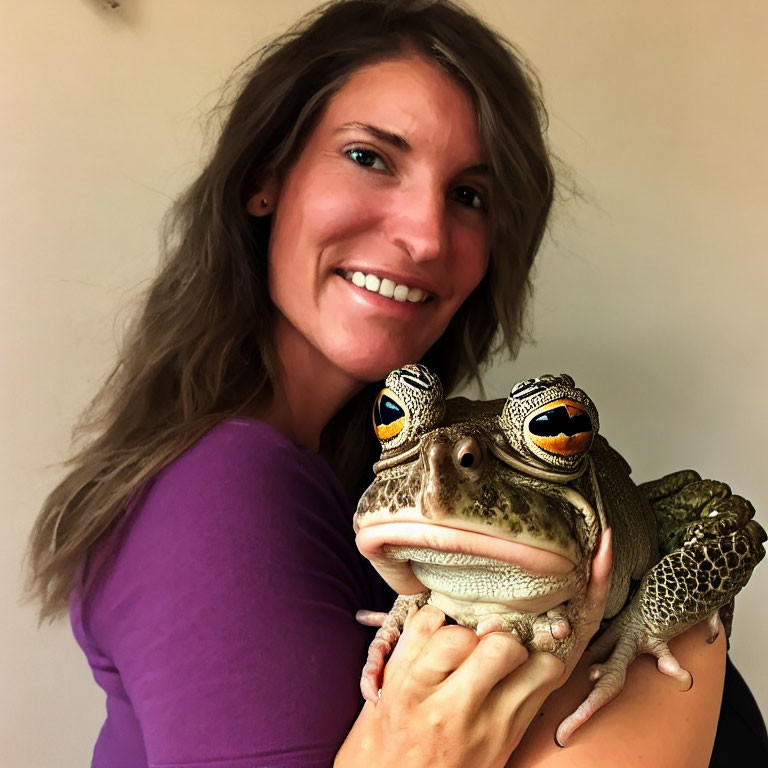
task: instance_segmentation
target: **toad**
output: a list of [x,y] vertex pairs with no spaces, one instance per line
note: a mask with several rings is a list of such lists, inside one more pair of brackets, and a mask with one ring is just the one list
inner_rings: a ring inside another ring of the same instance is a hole
[[371,646],[360,684],[365,699],[376,701],[385,659],[396,642],[410,607],[431,603],[455,621],[479,632],[512,631],[529,650],[548,651],[565,660],[574,646],[591,565],[602,530],[613,529],[611,588],[600,630],[600,647],[608,649],[606,661],[592,668],[593,687],[585,702],[557,728],[559,744],[622,690],[628,666],[642,652],[656,655],[658,669],[688,688],[692,679],[669,650],[668,641],[706,619],[712,641],[723,627],[729,635],[734,598],[764,555],[765,533],[755,519],[752,505],[721,482],[705,479],[688,469],[636,486],[627,463],[599,433],[598,413],[592,401],[567,375],[546,375],[515,384],[506,400],[476,402],[463,398],[444,399],[441,381],[423,365],[408,365],[389,374],[374,406],[373,427],[383,447],[373,482],[360,499],[354,519],[357,546],[399,596],[386,616],[360,611],[358,620],[381,625]]

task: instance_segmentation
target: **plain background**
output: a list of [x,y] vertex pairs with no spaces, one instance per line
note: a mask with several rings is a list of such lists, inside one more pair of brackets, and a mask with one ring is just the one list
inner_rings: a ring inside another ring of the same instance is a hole
[[[602,432],[628,458],[639,481],[689,466],[728,482],[758,507],[758,519],[768,528],[768,481],[764,457],[768,430],[765,292],[768,283],[765,138],[768,134],[768,61],[764,45],[768,5],[760,0],[643,0],[476,0],[470,5],[523,49],[540,73],[551,117],[550,144],[569,166],[582,195],[559,206],[537,268],[532,329],[538,345],[526,347],[517,362],[497,364],[487,377],[488,395],[504,396],[515,381],[545,372],[569,371],[592,396],[600,410]],[[200,167],[204,119],[229,71],[255,46],[288,26],[314,0],[126,0],[113,12],[95,0],[20,0],[0,3],[0,179],[2,414],[2,527],[0,542],[0,764],[11,767],[86,766],[104,714],[103,699],[65,622],[37,630],[34,609],[20,604],[22,554],[32,521],[67,454],[71,426],[109,368],[119,331],[156,265],[159,222],[169,203]],[[768,669],[759,656],[768,628],[762,597],[768,583],[768,566],[762,565],[738,601],[731,654],[768,712]]]

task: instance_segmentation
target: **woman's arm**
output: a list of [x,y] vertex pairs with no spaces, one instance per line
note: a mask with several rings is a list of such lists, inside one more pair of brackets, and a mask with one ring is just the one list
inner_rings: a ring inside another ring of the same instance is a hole
[[576,732],[564,749],[556,746],[553,736],[559,723],[583,701],[591,687],[587,674],[590,665],[596,661],[588,649],[567,683],[546,701],[508,764],[510,768],[561,766],[578,767],[607,766],[669,768],[702,768],[708,765],[715,736],[723,688],[726,648],[724,631],[713,644],[707,643],[707,623],[702,623],[670,642],[671,649],[682,665],[692,673],[695,685],[687,692],[678,691],[674,680],[658,672],[653,656],[642,655],[629,668],[623,692]]
[[109,718],[100,738],[98,765],[120,765],[121,739],[132,725],[133,741],[145,748],[148,765],[231,767],[237,765],[328,767],[359,711],[359,677],[369,633],[355,622],[355,610],[369,605],[367,565],[355,550],[350,511],[328,467],[317,457],[297,448],[271,428],[257,422],[237,421],[220,424],[159,475],[137,509],[127,517],[121,540],[84,602],[84,627],[89,645],[101,653],[92,660],[108,695]]

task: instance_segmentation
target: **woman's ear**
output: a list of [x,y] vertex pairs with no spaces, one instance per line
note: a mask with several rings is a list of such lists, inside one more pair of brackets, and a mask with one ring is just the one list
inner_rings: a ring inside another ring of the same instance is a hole
[[271,173],[248,200],[246,205],[246,209],[249,214],[253,216],[260,217],[270,215],[274,212],[279,191],[279,185],[278,180],[275,174]]

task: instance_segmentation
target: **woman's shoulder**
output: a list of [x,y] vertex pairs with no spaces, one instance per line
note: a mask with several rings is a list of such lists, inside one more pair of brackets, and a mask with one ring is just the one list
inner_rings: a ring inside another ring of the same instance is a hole
[[309,500],[321,498],[324,503],[346,508],[347,502],[338,479],[324,459],[314,452],[295,443],[270,424],[256,419],[228,419],[218,424],[157,473],[155,477],[132,501],[129,512],[155,510],[166,520],[165,509],[184,507],[188,516],[203,508],[205,515],[226,509],[231,518],[239,511],[247,513],[249,517],[260,508],[274,504],[304,504]]
[[294,443],[269,424],[254,419],[233,419],[220,422],[156,474],[146,485],[134,494],[117,526],[89,555],[89,575],[106,567],[105,575],[111,580],[118,574],[130,574],[132,580],[141,569],[170,571],[190,569],[202,561],[212,568],[218,559],[223,567],[233,567],[238,558],[250,564],[261,550],[289,551],[303,535],[321,535],[334,545],[334,530],[346,548],[351,519],[349,504],[335,475],[322,457]]
[[267,480],[281,477],[285,474],[299,474],[310,477],[319,475],[326,479],[335,477],[327,464],[318,454],[295,443],[269,423],[257,419],[242,418],[223,420],[196,441],[180,455],[159,472],[155,482],[211,482],[222,476],[231,481],[234,477],[245,479],[258,477]]
[[183,594],[199,602],[205,594],[212,602],[236,594],[257,594],[283,570],[297,571],[290,563],[299,562],[304,570],[315,573],[357,562],[350,506],[329,466],[318,455],[293,443],[268,424],[253,420],[228,420],[218,424],[162,470],[131,500],[119,525],[91,552],[86,580],[88,601],[93,608],[108,605],[160,605],[160,594],[178,602]]

